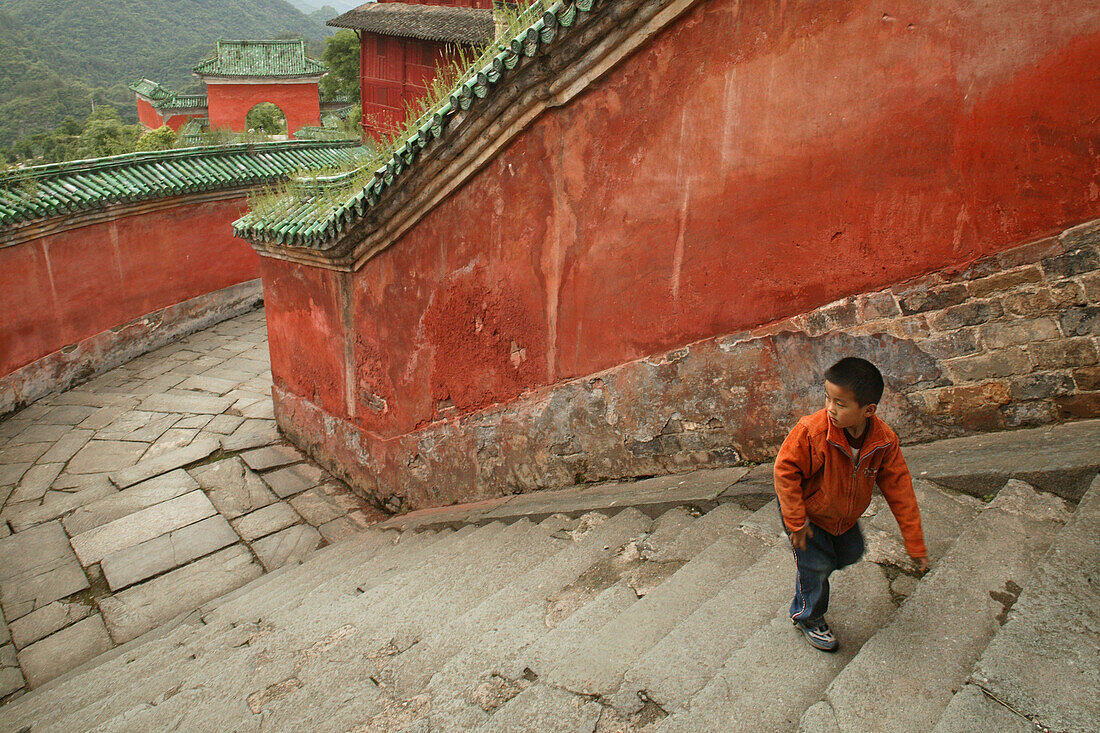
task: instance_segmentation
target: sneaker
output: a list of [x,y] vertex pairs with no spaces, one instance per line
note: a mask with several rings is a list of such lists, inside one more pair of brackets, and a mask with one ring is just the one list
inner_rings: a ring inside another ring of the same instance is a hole
[[792,619],[793,623],[803,634],[809,644],[817,649],[828,652],[835,652],[839,646],[838,641],[824,620],[820,619],[803,623]]

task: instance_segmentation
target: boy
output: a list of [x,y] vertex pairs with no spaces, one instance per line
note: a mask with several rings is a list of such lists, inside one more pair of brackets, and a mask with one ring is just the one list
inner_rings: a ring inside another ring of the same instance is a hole
[[898,437],[875,413],[885,385],[877,367],[863,359],[848,356],[825,371],[825,408],[800,420],[783,443],[774,465],[774,481],[784,524],[793,548],[796,562],[796,589],[790,612],[793,622],[812,646],[823,651],[835,651],[839,644],[823,618],[829,603],[829,575],[834,571],[857,562],[864,552],[864,540],[857,520],[870,503],[873,485],[877,483],[901,529],[907,552],[923,573],[927,568],[927,556],[912,480],[900,449]]

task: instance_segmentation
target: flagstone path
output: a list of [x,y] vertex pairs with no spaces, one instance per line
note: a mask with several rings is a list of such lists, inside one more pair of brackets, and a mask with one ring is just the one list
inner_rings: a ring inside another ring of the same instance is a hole
[[264,314],[261,309],[217,325],[134,360],[67,392],[48,396],[0,423],[0,700],[39,685],[210,600],[282,566],[299,563],[315,550],[358,531],[386,517],[283,440],[275,426]]

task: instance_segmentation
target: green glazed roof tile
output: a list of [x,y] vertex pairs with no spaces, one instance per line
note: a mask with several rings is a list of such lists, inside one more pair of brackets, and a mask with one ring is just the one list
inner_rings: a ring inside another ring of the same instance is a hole
[[219,40],[213,55],[194,67],[193,71],[200,76],[233,77],[276,77],[321,76],[328,71],[326,64],[305,56],[304,41],[299,40]]
[[258,182],[277,182],[301,170],[352,164],[361,159],[364,151],[357,141],[287,141],[266,143],[243,143],[217,147],[190,148],[128,154],[98,159],[51,164],[0,173],[0,227],[47,217],[97,209],[114,204],[168,197],[186,192],[198,192],[250,187]]
[[[274,242],[293,247],[321,249],[333,238],[349,228],[357,219],[365,217],[392,185],[424,156],[432,154],[427,148],[428,141],[438,139],[446,133],[449,122],[461,110],[467,110],[491,96],[517,66],[521,56],[531,57],[544,47],[551,46],[606,0],[557,0],[548,8],[537,2],[524,11],[519,32],[511,39],[498,39],[492,46],[498,51],[484,63],[470,70],[457,81],[451,93],[412,126],[408,137],[396,145],[393,155],[375,171],[373,180],[360,189],[348,189],[343,203],[317,211],[313,197],[285,201],[280,210],[263,215],[252,211],[234,223],[234,235],[255,242]],[[345,181],[351,181],[357,170],[343,176]],[[339,187],[339,181],[333,181],[331,187]],[[289,226],[301,223],[308,226]]]

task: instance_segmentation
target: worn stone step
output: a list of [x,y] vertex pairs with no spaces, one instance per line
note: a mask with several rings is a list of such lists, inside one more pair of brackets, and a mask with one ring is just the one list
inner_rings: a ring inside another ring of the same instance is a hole
[[[301,596],[336,580],[380,561],[394,551],[395,533],[366,532],[362,538],[354,538],[322,548],[306,559],[303,563],[289,566],[278,582],[264,582],[262,578],[256,581],[254,592],[218,601],[203,610],[203,618],[207,623],[216,624],[247,621],[262,617]],[[397,544],[424,546],[436,540],[435,533],[423,533],[402,538]],[[284,571],[281,567],[274,572]]]
[[[291,677],[296,681],[285,695],[271,698],[265,707],[275,711],[285,706],[294,709],[317,700],[319,691],[330,691],[334,668],[361,666],[385,631],[391,631],[393,622],[401,618],[404,607],[401,591],[384,597],[386,608],[381,610],[377,604],[363,608],[359,614],[350,613],[341,615],[344,625],[319,638],[298,636],[294,627],[281,630],[278,644],[218,659],[219,665],[233,672],[226,677],[210,680],[202,703],[190,705],[187,711],[187,723],[202,728],[208,719],[217,719],[220,725],[227,721],[225,707],[235,708],[245,719],[253,714],[237,705],[242,681],[253,695],[262,694],[265,689],[277,688]],[[475,545],[477,556],[498,552],[510,545],[516,546],[518,553],[531,552],[521,539],[535,530],[528,522],[519,522],[498,532],[489,542]],[[446,567],[469,562],[468,558],[461,552],[441,562]],[[265,656],[264,669],[251,668],[251,659],[260,654]],[[169,714],[180,704],[170,700],[164,703]],[[467,574],[468,580],[481,569],[470,565]],[[415,616],[427,619],[427,606]],[[433,577],[427,582],[438,586],[440,577]],[[293,638],[301,638],[301,643],[294,643]],[[191,676],[202,671],[191,670]]]
[[791,569],[793,564],[790,548],[780,545],[771,548],[752,565],[722,588],[716,595],[701,605],[631,666],[613,699],[616,708],[627,714],[638,713],[646,700],[652,701],[669,713],[685,709],[691,697],[709,681],[726,660],[759,628],[772,619],[775,608],[790,600],[792,589]]
[[[135,689],[145,690],[151,698],[171,689],[175,683],[162,683],[161,678],[174,672],[177,666],[189,666],[214,654],[224,647],[245,643],[256,630],[256,623],[245,623],[252,614],[246,613],[240,618],[223,619],[198,627],[189,627],[180,635],[153,642],[150,649],[136,649],[124,659],[117,660],[101,669],[91,683],[74,680],[65,689],[57,692],[59,699],[65,700],[66,715],[84,715],[89,720],[94,720],[109,710],[114,714],[131,706]],[[410,536],[404,547],[415,558],[417,546],[429,544],[434,538],[432,533]],[[259,586],[256,591],[272,593],[284,605],[301,597],[295,592],[292,599],[278,592],[284,585],[276,582],[272,587]],[[364,567],[346,569],[356,577],[344,585],[352,587],[364,571]],[[46,723],[53,720],[52,715],[60,714],[61,708],[46,706]],[[296,565],[287,572],[310,574],[310,568]],[[243,608],[248,609],[250,594],[239,597]],[[257,611],[268,608],[264,603],[255,603]],[[365,567],[372,567],[369,561]],[[87,705],[89,710],[81,711]]]
[[[249,616],[256,612],[264,590],[278,590],[284,594],[292,595],[298,592],[298,583],[307,583],[309,578],[321,579],[329,573],[342,571],[346,563],[360,553],[369,553],[372,558],[391,546],[398,533],[371,531],[367,530],[341,542],[320,548],[302,563],[285,565],[262,576],[245,587],[203,605],[197,610],[207,623],[215,623],[243,618],[235,615],[246,611]],[[251,595],[247,600],[240,600],[247,595]]]
[[495,712],[490,719],[477,728],[475,733],[513,733],[520,730],[539,731],[543,733],[571,733],[582,730],[593,730],[600,717],[602,710],[599,704],[562,690],[542,684],[536,684],[523,691]]
[[[396,696],[407,697],[417,693],[446,660],[471,644],[477,645],[482,635],[505,621],[511,615],[530,603],[546,603],[553,593],[575,581],[581,573],[598,561],[613,557],[628,540],[644,538],[652,522],[638,511],[630,510],[621,512],[581,536],[569,535],[565,545],[560,551],[513,580],[495,593],[487,596],[476,606],[421,640],[416,646],[394,659],[390,666]],[[687,514],[669,512],[676,520]]]
[[1023,482],[1013,481],[971,522],[942,561],[924,578],[893,619],[862,647],[861,651],[830,684],[823,699],[803,721],[803,730],[861,731],[873,728],[884,733],[932,729],[950,701],[952,694],[963,685],[979,656],[994,635],[1020,588],[1026,584],[1033,568],[1068,517],[1058,498],[1048,495],[1041,497]]
[[689,701],[686,709],[676,711],[656,727],[655,733],[745,733],[794,731],[802,713],[819,698],[831,680],[896,610],[890,594],[888,580],[880,567],[871,562],[861,562],[836,573],[831,580],[832,600],[829,618],[831,626],[841,642],[840,650],[833,654],[822,653],[809,647],[791,623],[789,612],[790,599],[785,597],[771,609],[771,621],[755,632]]
[[[1100,555],[1100,477],[1096,478],[1030,577],[1004,623],[976,663],[968,685],[955,696],[934,730],[938,733],[961,730],[967,718],[964,709],[974,716],[994,707],[993,715],[1012,715],[1017,725],[1037,725],[1050,730],[1080,732],[1100,730],[1100,626],[1097,622],[1100,593],[1096,580]],[[986,690],[1003,704],[995,703],[978,690]]]
[[[982,501],[971,496],[942,489],[930,481],[916,480],[913,485],[921,516],[922,528],[931,563],[944,556],[964,529],[985,505]],[[876,490],[871,505],[860,520],[866,543],[865,559],[901,568],[910,571],[915,569],[905,550],[901,534],[896,521],[885,500]]]
[[623,675],[635,659],[655,644],[695,608],[718,592],[722,586],[761,555],[765,545],[742,533],[722,537],[694,557],[667,580],[616,619],[592,634],[590,642],[580,651],[535,671],[548,682],[580,694],[608,695],[619,687]]

